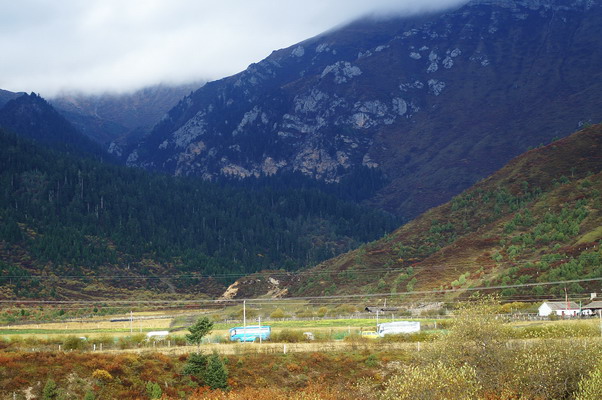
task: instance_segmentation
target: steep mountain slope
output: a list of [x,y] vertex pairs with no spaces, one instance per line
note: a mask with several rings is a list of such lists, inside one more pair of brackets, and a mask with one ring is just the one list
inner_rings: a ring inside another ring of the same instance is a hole
[[166,112],[176,105],[183,97],[202,86],[201,82],[179,85],[156,85],[139,90],[132,93],[120,94],[87,95],[81,94],[64,94],[50,100],[51,104],[82,132],[92,139],[108,148],[111,142],[115,140],[122,146],[126,146],[130,135],[134,136],[131,140],[137,140],[159,122]]
[[[0,298],[95,298],[144,296],[175,293],[217,296],[234,277],[266,269],[295,269],[311,265],[381,236],[399,225],[390,215],[360,207],[314,189],[291,189],[262,186],[261,190],[212,184],[195,179],[175,178],[52,151],[0,129]],[[222,282],[209,278],[208,274],[218,277]]]
[[209,83],[180,102],[127,159],[128,164],[183,175],[197,175],[209,180],[222,176],[246,177],[298,171],[319,180],[338,181],[350,170],[359,167],[380,169],[391,181],[369,202],[408,219],[431,207],[442,203],[524,151],[572,132],[585,122],[602,120],[602,5],[591,0],[507,0],[503,1],[474,1],[456,10],[419,17],[384,20],[363,20],[279,51],[235,76]]
[[[563,296],[565,287],[570,295],[599,291],[602,270],[602,125],[595,125],[546,146],[528,152],[516,158],[498,172],[483,180],[445,204],[429,211],[382,239],[326,262],[300,276],[289,290],[296,295],[344,293],[400,293],[425,290],[467,289],[471,287],[503,286],[577,280],[593,278],[588,282],[509,288],[500,290],[505,299],[531,299],[541,297]],[[435,295],[418,293],[417,297],[434,299]]]
[[45,100],[34,92],[29,95],[24,94],[7,102],[0,110],[0,127],[18,134],[23,137],[28,138],[61,151],[65,151],[108,159],[108,155],[96,144],[82,134],[64,118]]

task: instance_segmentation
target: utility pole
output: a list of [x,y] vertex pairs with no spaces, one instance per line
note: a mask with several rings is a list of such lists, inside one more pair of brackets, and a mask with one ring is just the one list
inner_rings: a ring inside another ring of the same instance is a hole
[[243,300],[243,329],[244,341],[246,341],[246,304],[246,300]]
[[261,323],[261,318],[259,315],[258,319],[259,331],[259,340],[260,344],[262,344],[262,340]]
[[566,315],[569,316],[569,306],[568,295],[567,290],[565,285],[564,289],[565,293],[566,309]]
[[130,314],[130,333],[132,337],[133,334],[133,312],[131,309]]

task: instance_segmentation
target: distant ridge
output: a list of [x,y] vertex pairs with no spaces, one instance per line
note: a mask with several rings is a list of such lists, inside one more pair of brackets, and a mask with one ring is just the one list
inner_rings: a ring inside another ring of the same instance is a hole
[[82,134],[53,108],[47,101],[36,93],[21,95],[7,102],[0,110],[0,126],[19,135],[46,145],[58,150],[71,152],[108,159],[108,155],[96,144]]

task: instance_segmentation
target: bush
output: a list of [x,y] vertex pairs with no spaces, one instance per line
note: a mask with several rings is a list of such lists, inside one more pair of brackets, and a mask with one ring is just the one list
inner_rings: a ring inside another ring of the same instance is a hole
[[554,340],[546,340],[535,344],[517,353],[506,370],[509,376],[502,378],[507,386],[507,390],[522,394],[523,398],[546,399],[564,399],[569,398],[578,390],[578,386],[581,379],[594,369],[602,352],[599,347],[584,343],[572,341]]
[[567,338],[590,337],[600,337],[600,329],[598,325],[590,322],[584,322],[562,321],[557,323],[550,323],[539,325],[533,325],[518,329],[513,332],[513,336],[517,338],[534,339],[558,339]]
[[273,342],[292,343],[296,343],[308,341],[305,335],[301,331],[295,330],[285,329],[276,333],[272,333],[270,340]]
[[90,344],[95,344],[99,347],[101,343],[105,348],[108,346],[112,345],[114,342],[114,338],[111,336],[105,335],[100,336],[95,338],[91,338],[89,341]]
[[501,383],[498,376],[507,366],[508,359],[511,355],[506,346],[506,340],[508,336],[508,330],[503,321],[497,317],[499,309],[499,303],[495,298],[487,297],[476,297],[470,302],[461,305],[455,312],[455,317],[446,335],[441,335],[430,351],[425,352],[425,356],[444,362],[452,367],[459,367],[467,364],[475,369],[480,384],[496,391]]
[[469,366],[455,367],[439,362],[433,365],[412,366],[403,370],[385,384],[385,390],[378,396],[378,400],[412,400],[416,399],[427,400],[475,400],[480,389],[476,375],[475,369]]
[[113,376],[107,371],[103,369],[96,369],[92,374],[92,378],[96,380],[100,383],[105,383],[110,381],[113,380]]
[[147,394],[150,399],[160,399],[162,396],[162,390],[160,386],[155,382],[147,382],[146,387]]
[[45,385],[42,392],[42,399],[45,400],[52,400],[57,399],[59,398],[59,394],[57,386],[54,380],[50,379],[49,378]]
[[602,399],[602,366],[600,363],[598,367],[587,376],[580,381],[578,391],[575,396],[575,400],[597,400]]
[[284,312],[281,308],[277,308],[277,309],[273,311],[270,315],[270,318],[275,319],[281,319],[285,317],[285,313]]
[[120,349],[126,349],[131,348],[138,347],[145,341],[146,337],[144,334],[136,334],[132,336],[128,336],[120,337],[118,340],[118,345]]
[[63,349],[66,350],[81,350],[85,348],[87,343],[82,339],[78,337],[72,336],[68,336],[63,342]]
[[356,306],[351,304],[342,304],[338,306],[331,312],[331,314],[336,315],[346,315],[355,313],[359,312]]

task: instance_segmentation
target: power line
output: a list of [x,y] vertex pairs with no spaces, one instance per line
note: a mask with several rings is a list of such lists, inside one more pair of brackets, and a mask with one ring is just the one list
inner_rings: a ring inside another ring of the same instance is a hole
[[24,300],[20,301],[16,300],[0,300],[0,304],[58,304],[128,304],[132,305],[139,304],[157,305],[162,304],[216,304],[248,302],[261,301],[272,303],[280,301],[335,299],[349,299],[372,298],[378,297],[385,298],[396,296],[431,295],[440,295],[449,293],[470,291],[474,292],[479,291],[487,291],[514,288],[557,285],[574,283],[602,281],[602,278],[585,278],[585,279],[530,283],[510,285],[485,286],[468,288],[446,289],[438,289],[414,291],[364,294],[332,295],[291,297],[285,298],[272,298],[256,299],[252,298],[230,299],[204,299],[182,300]]

